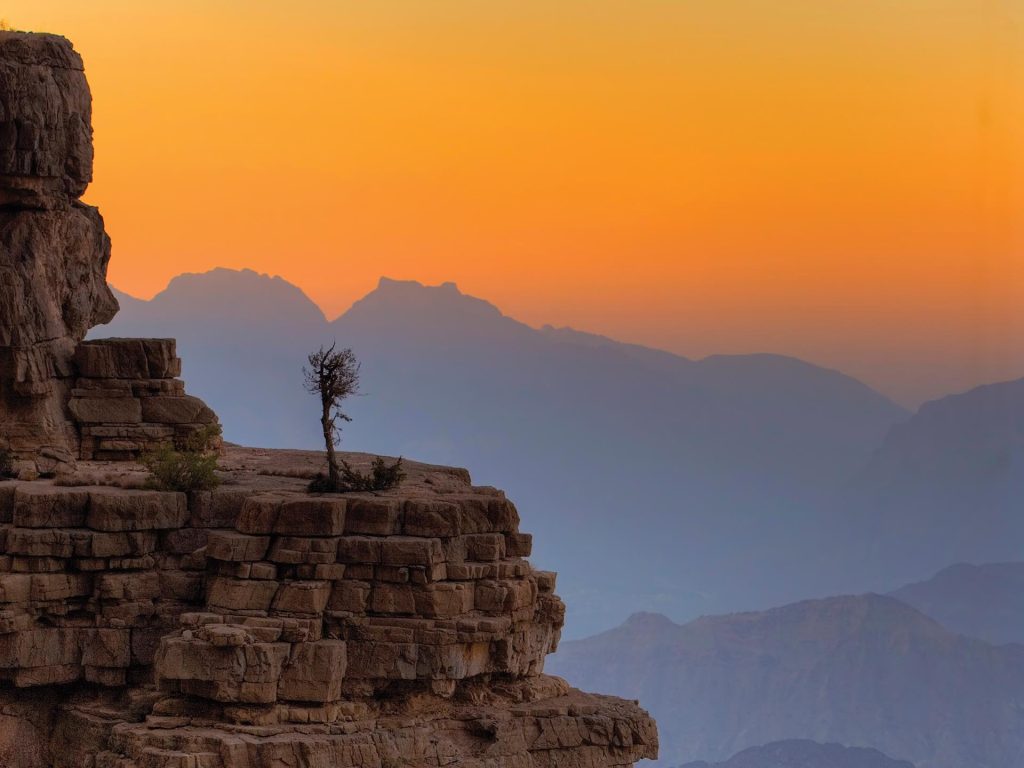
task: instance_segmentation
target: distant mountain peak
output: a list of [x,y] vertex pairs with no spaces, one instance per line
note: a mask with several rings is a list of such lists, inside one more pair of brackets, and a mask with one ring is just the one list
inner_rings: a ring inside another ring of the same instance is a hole
[[679,626],[669,618],[662,613],[641,611],[632,613],[624,622],[623,626],[638,629],[663,629],[674,628]]
[[376,290],[380,291],[410,289],[428,289],[448,291],[455,294],[462,295],[456,283],[452,281],[446,281],[437,286],[429,286],[417,280],[405,280],[397,279],[385,276],[380,276]]
[[401,280],[382,276],[374,290],[354,303],[336,322],[365,320],[387,324],[400,320],[425,316],[442,323],[459,322],[475,319],[479,320],[502,321],[519,326],[518,322],[506,317],[496,306],[485,300],[463,293],[455,282],[447,281],[435,286],[430,286],[415,280]]
[[[325,328],[327,321],[321,309],[298,287],[280,276],[261,273],[251,269],[236,269],[217,267],[204,272],[186,272],[173,277],[165,288],[149,300],[138,299],[120,292],[115,293],[121,304],[121,313],[101,332],[105,335],[115,332],[166,335],[175,333],[187,348],[189,337],[229,335],[236,339],[250,336],[254,339],[285,335],[300,331],[304,334]],[[192,333],[181,328],[180,319],[204,317],[203,327]]]
[[979,638],[993,644],[1024,643],[1024,602],[1020,599],[1024,588],[1024,561],[979,564],[959,563],[946,567],[927,580],[908,584],[890,593],[893,597],[909,604],[938,621],[950,631]]

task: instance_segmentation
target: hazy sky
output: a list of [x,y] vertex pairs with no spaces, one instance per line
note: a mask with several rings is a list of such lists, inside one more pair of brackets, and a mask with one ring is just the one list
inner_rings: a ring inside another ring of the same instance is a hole
[[714,352],[777,351],[842,368],[907,403],[986,380],[1024,374],[1024,2],[1003,0],[292,0],[287,3],[216,0],[7,0],[1,13],[14,27],[65,33],[83,55],[94,93],[97,165],[88,200],[101,207],[114,241],[111,282],[132,294],[149,297],[177,273],[223,265],[275,273],[299,285],[333,317],[372,288],[380,274],[435,283],[450,280],[526,322],[566,324],[699,357]]

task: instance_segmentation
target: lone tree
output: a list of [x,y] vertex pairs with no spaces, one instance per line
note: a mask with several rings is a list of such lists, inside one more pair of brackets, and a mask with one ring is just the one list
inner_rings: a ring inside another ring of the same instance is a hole
[[340,406],[344,399],[358,392],[360,365],[352,350],[348,348],[336,352],[336,342],[327,348],[322,347],[308,356],[308,367],[303,368],[306,386],[309,392],[319,396],[321,404],[321,422],[328,460],[328,482],[333,489],[341,486],[341,472],[335,450],[340,421],[351,421],[350,417],[341,410]]

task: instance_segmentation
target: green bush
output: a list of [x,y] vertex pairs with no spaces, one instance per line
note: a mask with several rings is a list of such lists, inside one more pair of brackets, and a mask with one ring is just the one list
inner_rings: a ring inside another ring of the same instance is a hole
[[139,461],[152,473],[146,485],[157,490],[189,492],[214,489],[221,483],[216,474],[218,456],[213,449],[217,444],[221,431],[219,426],[214,425],[191,434],[178,449],[170,445],[165,445],[156,451],[144,454]]
[[384,491],[397,487],[405,479],[402,457],[392,464],[388,464],[382,457],[376,457],[373,462],[369,473],[363,473],[355,470],[344,460],[340,461],[340,477],[338,483],[332,483],[328,475],[318,474],[309,485],[309,491],[315,493],[335,492],[339,493],[352,492],[375,492]]

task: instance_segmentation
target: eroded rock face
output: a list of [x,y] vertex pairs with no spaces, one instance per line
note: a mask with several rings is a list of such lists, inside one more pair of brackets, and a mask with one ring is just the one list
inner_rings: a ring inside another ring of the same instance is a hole
[[9,451],[30,471],[51,471],[78,458],[131,459],[164,443],[182,443],[190,433],[217,422],[215,415],[200,400],[185,395],[172,339],[117,339],[82,342],[89,328],[111,321],[119,307],[105,280],[111,246],[98,210],[78,201],[92,177],[91,99],[81,60],[68,41],[58,36],[0,32],[0,450]]
[[92,179],[93,161],[91,118],[91,98],[81,58],[66,39],[55,35],[0,31],[0,204],[26,208],[64,207],[67,201],[81,196]]
[[[500,490],[473,486],[464,471],[411,463],[404,487],[384,494],[308,495],[303,486],[322,460],[317,454],[227,448],[224,486],[194,495],[34,481],[0,483],[0,680],[0,704],[20,701],[10,686],[43,700],[60,686],[72,686],[73,697],[34,709],[36,722],[50,718],[52,726],[15,725],[35,737],[24,761],[41,752],[61,768],[214,768],[439,766],[456,765],[497,768],[626,766],[657,753],[656,726],[635,703],[583,693],[543,673],[544,657],[557,646],[565,608],[554,592],[555,577],[529,565],[530,537],[520,532],[518,512]],[[368,456],[346,456],[355,467],[369,464]]]
[[105,281],[111,246],[98,211],[78,201],[92,177],[91,98],[80,58],[66,39],[52,35],[0,32],[0,447],[43,465],[71,461],[77,449],[77,438],[65,411],[73,351],[91,327],[111,320],[119,307]]

